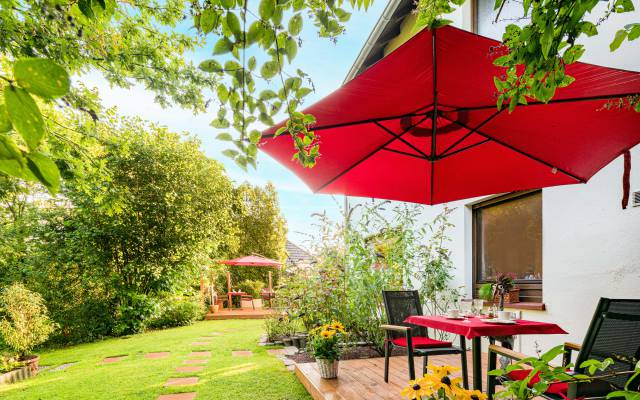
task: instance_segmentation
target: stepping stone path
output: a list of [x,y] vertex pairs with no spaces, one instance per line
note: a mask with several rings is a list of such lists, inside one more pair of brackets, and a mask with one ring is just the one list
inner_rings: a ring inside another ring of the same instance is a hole
[[164,387],[179,386],[184,386],[197,384],[199,379],[198,377],[176,377],[172,378],[169,378],[167,382],[165,383]]
[[194,351],[189,354],[190,357],[211,357],[211,352],[209,351]]
[[127,355],[122,355],[120,356],[112,356],[104,358],[102,362],[98,363],[101,364],[108,364],[115,363],[121,361],[127,357]]
[[188,366],[180,366],[176,368],[176,372],[201,372],[204,368],[204,366],[186,365]]
[[191,365],[194,364],[206,364],[210,361],[206,359],[188,359],[183,361],[183,364]]
[[170,352],[153,352],[145,354],[144,358],[149,359],[160,359],[165,358],[169,356]]
[[188,392],[190,393],[185,393],[169,394],[161,395],[156,399],[159,400],[192,400],[196,398],[196,393],[194,392]]
[[252,351],[244,350],[235,350],[237,351],[232,351],[232,356],[235,357],[248,357],[253,355]]
[[276,356],[280,356],[285,354],[285,350],[283,349],[268,349],[267,352],[269,355]]

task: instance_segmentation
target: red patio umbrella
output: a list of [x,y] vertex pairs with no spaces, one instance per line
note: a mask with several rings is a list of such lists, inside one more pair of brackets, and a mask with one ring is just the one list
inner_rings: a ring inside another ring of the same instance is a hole
[[[231,266],[245,266],[268,267],[280,267],[282,263],[268,258],[256,255],[250,255],[229,260],[219,261],[219,263]],[[230,274],[231,273],[227,272],[228,293],[229,309],[231,306],[231,281]],[[273,293],[272,284],[272,275],[270,270],[269,273],[269,280],[268,285],[269,289],[269,293]]]
[[581,63],[566,66],[567,74],[577,78],[570,86],[558,89],[554,99],[545,105],[531,100],[528,105],[519,105],[513,113],[497,110],[493,78],[505,72],[492,64],[491,47],[499,46],[500,42],[448,26],[433,30],[425,30],[341,88],[304,111],[314,115],[318,121],[313,128],[319,138],[321,156],[314,168],[304,168],[291,159],[294,151],[291,137],[286,134],[273,137],[280,124],[263,132],[260,148],[296,174],[315,192],[369,197],[432,204],[497,193],[587,182],[596,172],[640,142],[640,115],[629,108],[605,107],[609,100],[640,93],[640,73]]

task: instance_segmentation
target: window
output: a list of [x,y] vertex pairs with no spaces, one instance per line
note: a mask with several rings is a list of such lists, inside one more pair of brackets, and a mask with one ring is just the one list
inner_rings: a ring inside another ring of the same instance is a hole
[[473,260],[474,292],[484,283],[491,281],[499,272],[512,273],[516,276],[516,282],[520,289],[520,302],[542,303],[542,191],[512,194],[495,198],[477,205],[473,207]]

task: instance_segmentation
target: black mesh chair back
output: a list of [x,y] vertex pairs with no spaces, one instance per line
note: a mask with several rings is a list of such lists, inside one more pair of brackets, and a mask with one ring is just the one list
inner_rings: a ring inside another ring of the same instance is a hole
[[[640,359],[640,299],[626,300],[601,298],[582,346],[576,360],[576,371],[580,373],[586,372],[579,366],[585,361],[591,359],[603,360],[607,358],[613,359],[614,363],[605,373],[627,371],[633,370]],[[630,375],[622,375],[616,377],[606,378],[608,382],[619,388],[623,388]],[[632,382],[632,390],[640,385],[640,377]]]
[[[428,337],[427,329],[404,323],[405,318],[414,315],[423,315],[418,291],[413,290],[411,291],[383,291],[383,299],[388,323],[392,325],[412,326],[412,336],[419,336]],[[394,332],[390,332],[393,339],[404,336],[400,333]]]

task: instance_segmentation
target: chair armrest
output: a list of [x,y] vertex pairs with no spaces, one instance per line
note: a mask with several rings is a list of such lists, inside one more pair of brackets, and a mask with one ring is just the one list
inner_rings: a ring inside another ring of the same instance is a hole
[[565,352],[567,350],[571,350],[580,351],[582,347],[581,345],[575,343],[569,342],[565,342],[564,345]]
[[494,353],[514,360],[519,361],[524,359],[529,357],[523,354],[501,346],[495,345],[489,345],[488,349],[489,353]]
[[380,328],[386,331],[393,331],[403,333],[410,332],[412,328],[407,326],[395,325],[384,324],[380,326]]

